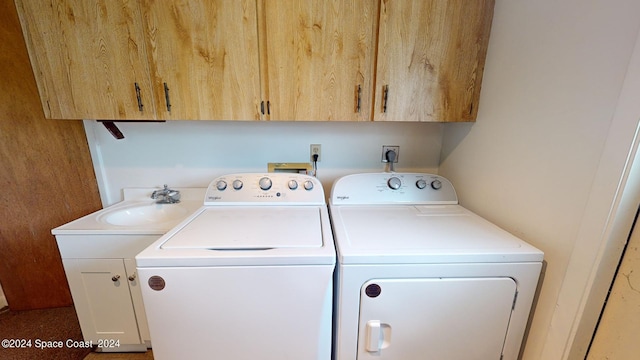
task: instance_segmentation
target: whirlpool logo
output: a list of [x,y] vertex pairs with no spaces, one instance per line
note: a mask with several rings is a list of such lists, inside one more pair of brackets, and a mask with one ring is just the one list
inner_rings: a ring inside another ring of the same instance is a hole
[[349,196],[337,196],[337,200],[348,200],[349,198]]

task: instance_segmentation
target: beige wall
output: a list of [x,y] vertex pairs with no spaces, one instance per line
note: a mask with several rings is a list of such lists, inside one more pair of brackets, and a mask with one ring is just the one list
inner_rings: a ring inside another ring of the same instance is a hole
[[605,231],[631,146],[640,111],[634,116],[616,116],[621,93],[640,26],[640,3],[636,1],[551,1],[497,0],[477,123],[445,126],[439,173],[451,179],[463,204],[543,250],[548,265],[523,359],[562,359],[568,356],[590,287],[591,271],[602,244]]

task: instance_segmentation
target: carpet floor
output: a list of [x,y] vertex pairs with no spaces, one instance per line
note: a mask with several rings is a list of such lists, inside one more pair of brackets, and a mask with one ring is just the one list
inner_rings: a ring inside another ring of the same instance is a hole
[[[153,360],[152,352],[143,353],[119,354],[95,353],[89,348],[78,348],[74,342],[82,342],[82,335],[74,307],[57,308],[25,311],[12,311],[5,308],[0,310],[0,340],[2,344],[0,348],[0,360],[33,360],[37,359],[58,360],[71,360],[94,359],[103,360],[128,359]],[[56,345],[61,343],[62,348],[54,348],[42,349],[40,345],[49,344]]]

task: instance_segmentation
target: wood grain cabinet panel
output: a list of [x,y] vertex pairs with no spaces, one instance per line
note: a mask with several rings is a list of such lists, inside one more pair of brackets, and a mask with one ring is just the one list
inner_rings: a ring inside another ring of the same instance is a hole
[[260,87],[256,11],[256,1],[216,0],[135,1],[97,0],[16,0],[25,37],[46,117],[60,119],[168,120],[173,119],[198,120],[259,119]]
[[370,121],[371,117],[375,45],[378,5],[375,1],[343,0],[314,1],[266,0],[261,2],[261,58],[264,73],[263,80],[264,98],[268,100],[268,120]]
[[375,94],[374,121],[476,121],[477,110],[495,0],[381,0]]
[[495,0],[386,0],[372,1],[350,0],[138,0],[16,0],[45,114],[50,118],[185,120],[255,120],[386,121],[474,121],[477,114],[481,84]]
[[163,1],[143,0],[141,7],[148,60],[153,87],[156,92],[155,107],[159,119],[260,120],[260,84],[256,4],[255,0],[183,0]]
[[[39,92],[45,117],[56,119],[155,119],[149,75],[138,13],[136,2],[108,0],[16,0],[17,7]],[[135,83],[139,86],[143,112],[138,108]]]

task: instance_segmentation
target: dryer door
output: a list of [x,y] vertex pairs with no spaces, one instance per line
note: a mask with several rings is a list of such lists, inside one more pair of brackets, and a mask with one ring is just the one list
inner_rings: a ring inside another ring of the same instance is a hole
[[358,346],[358,359],[401,359],[405,360],[450,359],[500,359],[517,289],[515,281],[507,276],[493,278],[439,278],[417,279],[373,279],[364,284],[361,289],[361,295]]

